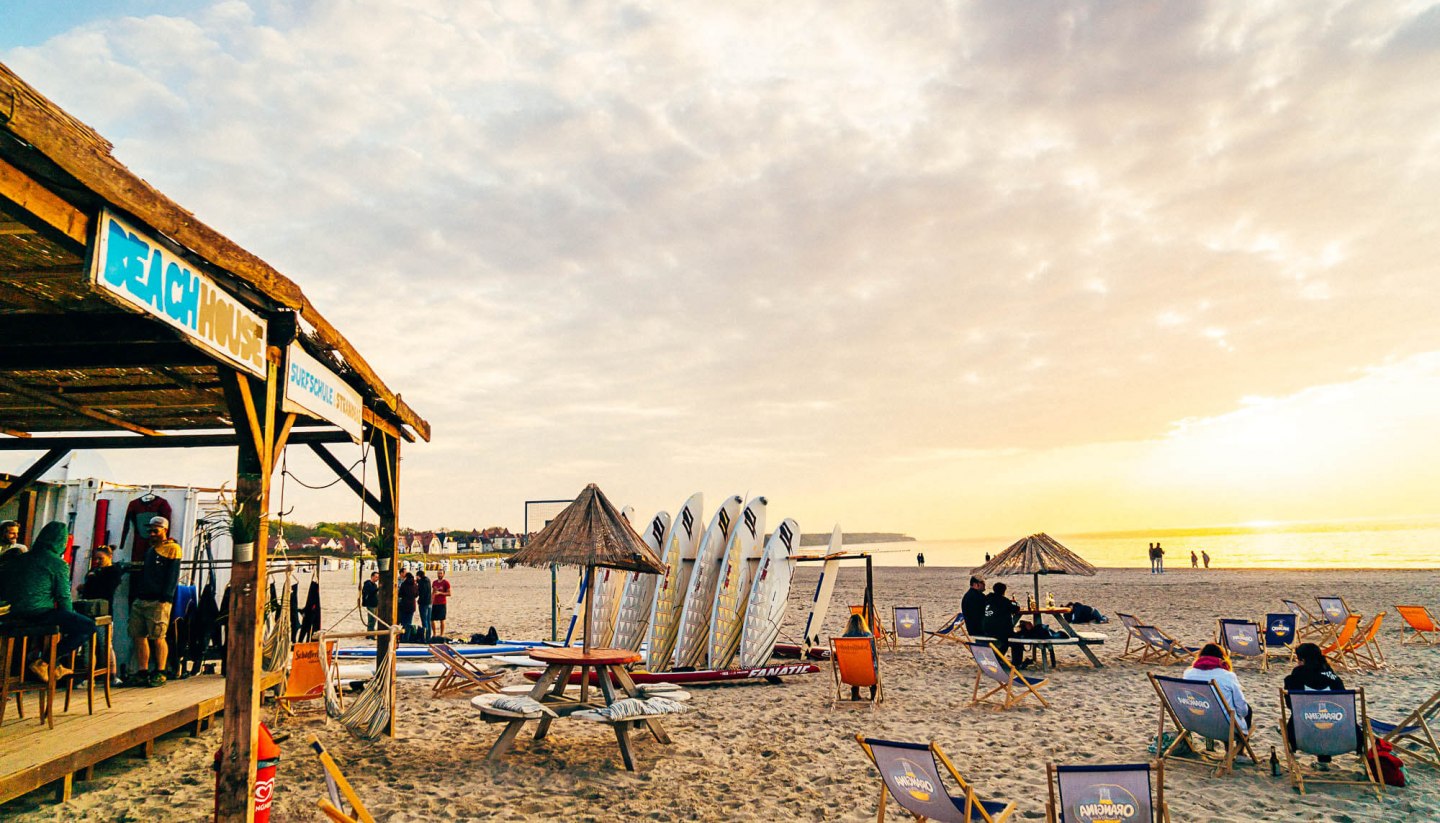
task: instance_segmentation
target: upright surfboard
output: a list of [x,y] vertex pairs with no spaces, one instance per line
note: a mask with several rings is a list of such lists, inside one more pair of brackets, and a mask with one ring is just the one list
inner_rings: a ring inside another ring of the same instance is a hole
[[768,661],[774,649],[784,617],[796,561],[793,556],[799,536],[799,525],[792,519],[787,518],[779,525],[766,544],[751,586],[738,653],[739,666],[743,668],[760,666]]
[[711,614],[716,586],[724,558],[724,550],[734,523],[744,501],[738,495],[727,498],[714,515],[700,542],[682,610],[673,661],[675,667],[696,667],[703,663],[707,649]]
[[[593,648],[605,648],[611,646],[624,585],[627,573],[621,570],[605,567],[596,567],[594,573],[594,590],[592,595],[589,645]],[[621,516],[634,527],[635,525],[634,508],[627,505],[622,508]]]
[[758,565],[763,548],[767,502],[763,496],[758,496],[747,503],[727,541],[711,615],[710,637],[707,653],[708,667],[713,670],[729,668],[738,650],[754,567]]
[[843,552],[843,535],[840,524],[836,524],[833,530],[820,576],[805,625],[801,650],[806,653],[812,648],[823,645],[821,634],[839,569],[839,559],[835,556]]
[[[660,575],[652,573],[628,572],[625,576],[614,632],[611,643],[612,647],[638,651],[645,638],[653,606],[655,591]],[[664,547],[671,520],[669,513],[662,510],[656,514],[641,535],[645,544],[659,557]]]
[[666,671],[670,667],[688,585],[702,531],[701,522],[703,502],[703,494],[697,492],[686,501],[672,521],[661,558],[666,570],[657,581],[649,625],[645,664],[647,669],[653,672]]

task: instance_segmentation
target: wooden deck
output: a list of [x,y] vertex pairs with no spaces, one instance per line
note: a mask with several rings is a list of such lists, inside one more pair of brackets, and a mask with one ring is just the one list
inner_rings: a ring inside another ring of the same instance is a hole
[[[70,713],[62,713],[63,693],[57,693],[55,726],[53,730],[38,722],[34,695],[26,695],[26,719],[16,718],[13,699],[0,729],[0,804],[54,783],[57,801],[68,800],[74,778],[86,779],[91,767],[109,758],[133,751],[148,757],[157,737],[188,726],[193,736],[208,726],[209,719],[224,709],[224,679],[217,675],[203,675],[171,682],[160,688],[134,688],[112,689],[113,708],[105,708],[103,694],[97,690],[95,715],[87,715],[84,690],[79,690],[72,696]],[[266,677],[266,687],[278,682],[279,674]]]

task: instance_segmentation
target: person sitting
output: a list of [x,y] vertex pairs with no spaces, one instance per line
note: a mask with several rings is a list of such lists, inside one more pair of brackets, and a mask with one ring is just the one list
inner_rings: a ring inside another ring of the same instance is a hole
[[[1306,642],[1296,647],[1294,652],[1299,664],[1284,678],[1283,687],[1285,691],[1326,691],[1341,690],[1345,688],[1341,678],[1333,671],[1320,647],[1314,643]],[[1332,758],[1327,755],[1318,755],[1317,760],[1317,769],[1324,771],[1329,769],[1329,764]],[[1293,749],[1295,742],[1292,718],[1285,731]]]
[[123,567],[113,564],[113,547],[101,544],[92,551],[91,566],[77,592],[81,599],[104,601],[106,605],[105,614],[113,614],[113,596],[121,581],[124,571]]
[[1028,664],[1023,659],[1024,648],[1020,644],[1009,644],[1009,638],[1013,636],[1015,620],[1019,613],[1021,607],[1006,596],[1007,586],[1002,581],[993,584],[991,593],[985,598],[985,610],[981,634],[994,639],[996,649],[1003,654],[1007,648],[1011,648],[1011,659],[1016,668],[1027,668]]
[[[18,622],[37,625],[54,625],[60,629],[60,638],[55,652],[57,660],[80,648],[96,631],[95,620],[73,611],[70,590],[70,568],[63,558],[67,543],[68,527],[57,521],[47,524],[41,531],[30,551],[14,556],[7,566],[6,573],[0,580],[0,594],[11,606],[11,617]],[[41,680],[49,680],[49,665],[41,658],[30,663],[29,671]],[[70,670],[57,663],[55,673],[57,679],[70,674]]]
[[1182,675],[1184,680],[1213,682],[1226,701],[1241,732],[1248,732],[1252,717],[1252,709],[1245,699],[1238,678],[1233,672],[1220,647],[1214,643],[1207,643],[1202,648],[1199,655],[1194,662]]
[[[858,614],[851,614],[842,637],[872,637],[871,632],[866,629],[862,617]],[[851,686],[851,700],[856,701],[860,700],[859,686]],[[869,686],[871,701],[875,699],[877,686]]]
[[972,635],[983,634],[982,630],[985,614],[985,581],[979,577],[973,575],[970,579],[970,586],[962,598],[960,611],[963,617],[966,631]]

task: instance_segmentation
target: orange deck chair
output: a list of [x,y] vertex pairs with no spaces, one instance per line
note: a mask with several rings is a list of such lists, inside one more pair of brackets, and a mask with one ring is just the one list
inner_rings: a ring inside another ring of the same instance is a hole
[[1347,671],[1350,667],[1348,660],[1344,653],[1354,638],[1358,629],[1361,617],[1357,614],[1351,613],[1346,618],[1337,635],[1333,641],[1322,647],[1322,652],[1333,664]]
[[886,629],[877,610],[872,606],[868,609],[863,605],[851,605],[850,614],[860,616],[867,630],[872,632],[878,644],[886,646],[892,649],[896,646],[894,633]]
[[1350,642],[1342,651],[1352,662],[1356,668],[1380,669],[1387,666],[1377,637],[1386,612],[1381,612],[1372,617],[1371,622],[1362,629],[1358,629]]
[[[1418,605],[1397,605],[1395,609],[1405,623],[1401,628],[1401,640],[1402,646],[1411,640],[1411,634],[1421,642],[1430,645],[1436,643],[1436,638],[1440,638],[1440,625],[1429,611],[1427,607]],[[1437,636],[1432,639],[1431,635]]]
[[836,691],[832,706],[849,696],[844,694],[845,687],[857,687],[863,690],[874,686],[874,697],[867,697],[866,691],[861,692],[862,697],[868,700],[872,708],[884,699],[883,685],[881,679],[879,661],[875,637],[831,637],[830,642],[832,668]]

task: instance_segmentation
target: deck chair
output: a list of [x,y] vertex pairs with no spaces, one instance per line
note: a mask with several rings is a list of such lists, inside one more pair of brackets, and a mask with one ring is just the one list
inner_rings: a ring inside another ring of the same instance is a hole
[[1333,626],[1341,626],[1351,614],[1355,614],[1341,596],[1317,596],[1316,601],[1319,606],[1321,619]]
[[850,614],[860,616],[867,630],[872,632],[878,644],[894,648],[895,639],[894,634],[885,628],[878,612],[872,607],[867,609],[865,605],[851,605]]
[[1344,670],[1351,670],[1351,666],[1348,657],[1344,653],[1354,638],[1359,627],[1360,615],[1351,613],[1345,620],[1338,632],[1328,644],[1322,646],[1322,651],[1332,664]]
[[[1378,800],[1381,796],[1380,768],[1366,714],[1363,688],[1351,690],[1309,691],[1287,692],[1281,688],[1281,727],[1285,745],[1286,759],[1293,783],[1301,794],[1305,794],[1305,782],[1360,785],[1373,789]],[[1363,775],[1358,779],[1344,779],[1329,772],[1307,772],[1295,755],[1302,754],[1335,756],[1351,754],[1360,758]]]
[[1440,691],[1437,691],[1396,725],[1369,718],[1369,724],[1372,732],[1388,742],[1400,753],[1436,767],[1440,767],[1440,746],[1430,724],[1440,712]]
[[[922,821],[933,820],[942,823],[1003,823],[1014,812],[1014,803],[980,800],[972,786],[963,778],[950,760],[933,741],[928,744],[884,740],[856,735],[857,741],[880,773],[882,780],[877,821],[884,822],[887,798],[893,798],[896,803]],[[942,767],[961,789],[961,794],[951,796],[942,779]]]
[[1139,626],[1144,622],[1134,615],[1123,613],[1116,613],[1127,631],[1126,646],[1117,659],[1142,658],[1148,647],[1138,631]]
[[[327,797],[320,799],[316,804],[329,820],[339,823],[375,823],[375,819],[367,810],[331,756],[314,733],[307,736],[307,741],[316,754],[323,768],[327,791]],[[352,808],[348,814],[343,810],[345,803]]]
[[1282,598],[1281,602],[1290,612],[1296,616],[1297,621],[1295,641],[1291,645],[1295,645],[1306,637],[1324,638],[1334,633],[1330,630],[1328,622],[1311,612],[1295,600]]
[[958,612],[937,630],[926,632],[931,638],[953,642],[962,643],[968,642],[970,637],[964,622],[963,612]]
[[432,690],[432,697],[443,697],[472,694],[482,692],[497,692],[500,688],[500,681],[504,675],[503,671],[486,671],[445,644],[431,644],[428,648],[433,656],[445,666],[445,670],[437,679]]
[[926,633],[924,629],[922,607],[918,606],[910,607],[897,607],[892,608],[894,632],[894,646],[898,649],[901,640],[918,640],[921,652],[925,652]]
[[1261,629],[1258,624],[1248,620],[1222,619],[1218,621],[1217,637],[1220,645],[1232,663],[1245,659],[1257,660],[1262,670],[1268,671],[1268,658]]
[[[1048,704],[1038,690],[1047,684],[1047,679],[1022,675],[1014,667],[1009,660],[990,643],[971,642],[967,645],[978,667],[971,703],[972,707],[1003,693],[1003,702],[999,703],[1000,709],[1005,710],[1020,703],[1028,696],[1033,696],[1047,709]],[[983,695],[979,694],[981,686],[986,677],[998,684]]]
[[1265,617],[1265,627],[1264,644],[1267,660],[1271,655],[1281,654],[1287,659],[1293,657],[1296,642],[1298,618],[1292,611],[1283,613],[1267,613]]
[[1150,680],[1160,698],[1161,706],[1157,741],[1164,741],[1167,715],[1179,733],[1165,749],[1157,747],[1160,760],[1176,756],[1183,742],[1192,752],[1200,752],[1203,746],[1194,745],[1196,737],[1225,744],[1216,762],[1216,776],[1229,774],[1237,757],[1247,755],[1254,762],[1255,756],[1249,742],[1250,733],[1241,730],[1228,703],[1212,681],[1192,681],[1148,673]]
[[[325,661],[321,660],[319,642],[297,643],[292,646],[292,658],[283,693],[276,697],[275,723],[279,724],[282,714],[292,716],[296,714],[295,703],[307,701],[324,701],[325,667],[333,663],[336,643],[327,640]],[[323,709],[323,702],[318,706]]]
[[865,689],[874,687],[874,696],[866,698],[872,709],[884,699],[883,685],[881,680],[879,658],[875,639],[871,637],[831,637],[830,642],[832,669],[836,691],[832,706],[849,696],[842,693],[847,687]]
[[1137,632],[1146,647],[1138,660],[1142,662],[1156,662],[1168,665],[1179,662],[1189,662],[1200,650],[1186,646],[1157,627],[1146,625],[1137,626]]
[[[1396,610],[1405,624],[1401,628],[1401,640],[1402,646],[1413,639],[1417,639],[1424,644],[1431,645],[1437,641],[1431,635],[1440,638],[1440,625],[1429,611],[1427,607],[1410,605],[1396,605]],[[1414,638],[1410,637],[1413,633]]]
[[1366,626],[1357,630],[1354,636],[1341,653],[1349,658],[1356,669],[1363,668],[1378,670],[1387,666],[1379,644],[1378,635],[1386,612],[1380,612],[1372,617]]
[[1116,765],[1069,765],[1047,764],[1048,801],[1046,823],[1085,823],[1102,820],[1124,821],[1128,823],[1170,823],[1169,809],[1164,799],[1164,761],[1160,760],[1153,763]]

